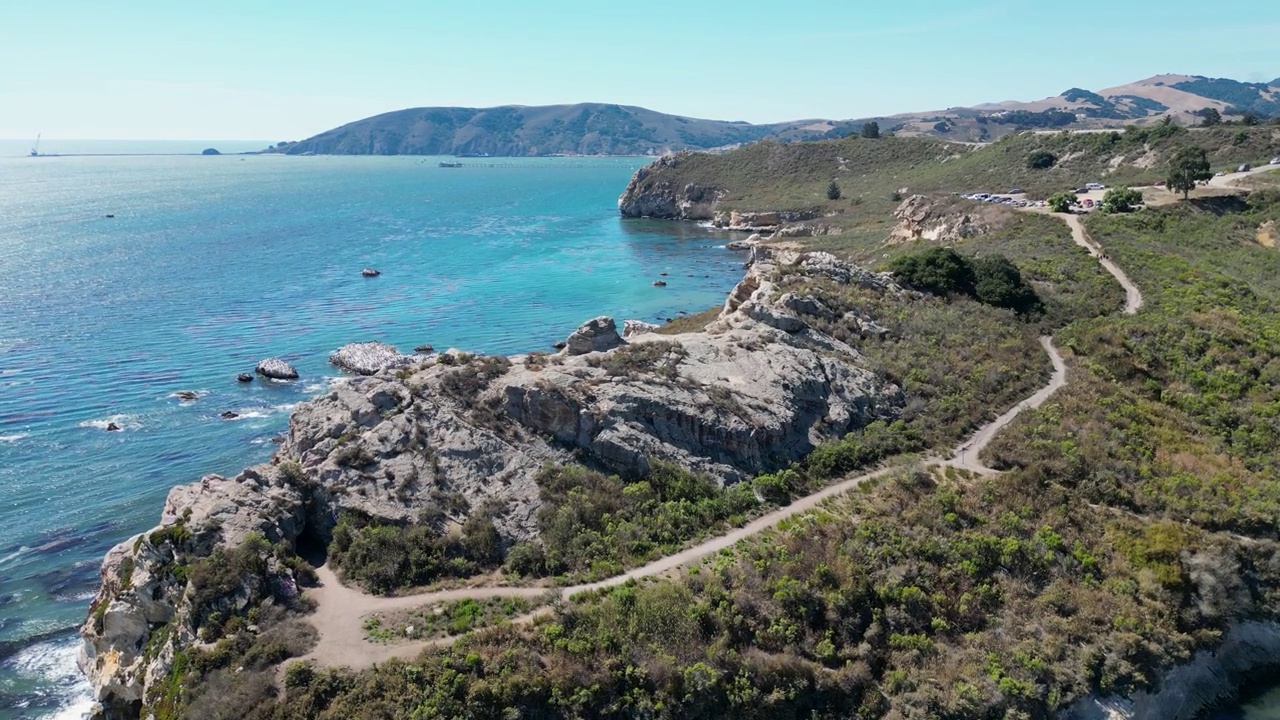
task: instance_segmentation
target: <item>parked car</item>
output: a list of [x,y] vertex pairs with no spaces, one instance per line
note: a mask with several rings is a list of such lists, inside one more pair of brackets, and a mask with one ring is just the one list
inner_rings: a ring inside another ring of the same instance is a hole
[[1023,194],[1025,191],[1019,188],[1015,188],[1008,191],[1008,194]]
[[1103,184],[1095,182],[1089,182],[1091,183],[1086,183],[1085,188],[1089,190],[1100,190],[1105,189],[1106,186]]
[[1274,157],[1276,158],[1272,158],[1269,162],[1270,165],[1280,165],[1280,157]]
[[1085,194],[1089,192],[1089,189],[1085,187],[1077,188],[1074,191],[1075,194]]
[[1226,171],[1217,171],[1219,172],[1215,173],[1215,177],[1222,177],[1226,175]]
[[1251,165],[1246,163],[1240,165],[1236,171],[1242,173],[1251,171]]
[[1091,199],[1086,198],[1083,202],[1083,206],[1086,208],[1092,208],[1095,202]]

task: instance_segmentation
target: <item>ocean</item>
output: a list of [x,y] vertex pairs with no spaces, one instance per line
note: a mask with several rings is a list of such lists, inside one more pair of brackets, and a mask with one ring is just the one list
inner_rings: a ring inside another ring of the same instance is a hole
[[[45,140],[40,149],[63,157],[22,158],[31,142],[0,142],[0,718],[81,717],[89,705],[88,686],[75,668],[76,631],[98,586],[99,560],[109,547],[156,524],[167,489],[211,473],[230,474],[269,457],[292,407],[325,389],[341,373],[327,364],[327,353],[346,342],[381,339],[407,351],[420,344],[490,353],[547,350],[585,320],[601,314],[654,321],[718,305],[741,275],[742,255],[723,249],[728,235],[687,224],[621,220],[615,200],[644,158],[473,159],[460,168],[439,168],[435,157],[68,156],[72,153],[242,151],[266,143],[57,143]],[[299,381],[238,383],[235,377],[271,355],[296,365]],[[178,400],[179,390],[201,394],[193,403]],[[380,269],[380,278],[362,278],[364,267]],[[651,285],[665,271],[666,288]]]

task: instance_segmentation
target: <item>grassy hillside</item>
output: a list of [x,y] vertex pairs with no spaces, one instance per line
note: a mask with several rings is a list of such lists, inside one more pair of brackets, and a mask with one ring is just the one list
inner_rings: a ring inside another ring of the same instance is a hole
[[[720,154],[692,153],[681,156],[677,162],[654,165],[640,189],[693,184],[724,190],[719,210],[806,210],[829,216],[826,221],[854,234],[881,235],[892,223],[891,214],[903,195],[911,193],[1002,192],[1017,188],[1036,198],[1096,180],[1110,185],[1154,183],[1163,180],[1168,160],[1180,147],[1205,147],[1214,169],[1233,170],[1240,162],[1263,163],[1280,153],[1280,128],[1267,126],[1194,129],[1156,126],[1111,133],[1018,133],[986,146],[955,144],[929,138],[884,138],[871,140],[860,137],[786,144],[766,140]],[[1047,152],[1054,157],[1053,166],[1042,170],[1029,167],[1029,160],[1035,152]],[[827,199],[828,183],[834,180],[843,193],[839,200]]]

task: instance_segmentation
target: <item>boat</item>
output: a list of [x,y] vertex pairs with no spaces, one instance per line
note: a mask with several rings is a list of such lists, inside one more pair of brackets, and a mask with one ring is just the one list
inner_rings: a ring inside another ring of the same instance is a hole
[[37,139],[33,148],[30,152],[30,157],[39,157],[39,148],[41,136],[42,135],[38,134]]
[[442,161],[438,163],[438,167],[445,168],[459,168],[463,167],[463,163],[459,162]]

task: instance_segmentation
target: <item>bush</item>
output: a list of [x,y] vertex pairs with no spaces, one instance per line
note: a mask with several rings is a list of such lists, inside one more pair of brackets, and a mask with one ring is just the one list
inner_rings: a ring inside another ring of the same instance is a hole
[[1143,196],[1140,191],[1124,186],[1110,189],[1105,193],[1103,200],[1103,210],[1107,212],[1130,212],[1138,205],[1143,203]]
[[1035,292],[1023,279],[1017,266],[1002,255],[991,255],[977,258],[973,262],[973,270],[975,278],[974,294],[978,301],[988,305],[1011,309],[1021,314],[1043,311],[1043,304]]
[[1043,149],[1034,151],[1028,157],[1026,166],[1030,169],[1048,169],[1053,167],[1057,161],[1057,157],[1051,152]]
[[1065,213],[1070,212],[1072,206],[1077,203],[1077,199],[1074,193],[1063,191],[1051,195],[1047,200],[1047,204],[1051,211],[1058,213]]
[[972,294],[975,281],[971,264],[951,248],[943,247],[934,247],[920,252],[901,256],[890,263],[890,270],[898,281],[915,289],[936,294],[947,295],[951,294],[968,295]]

